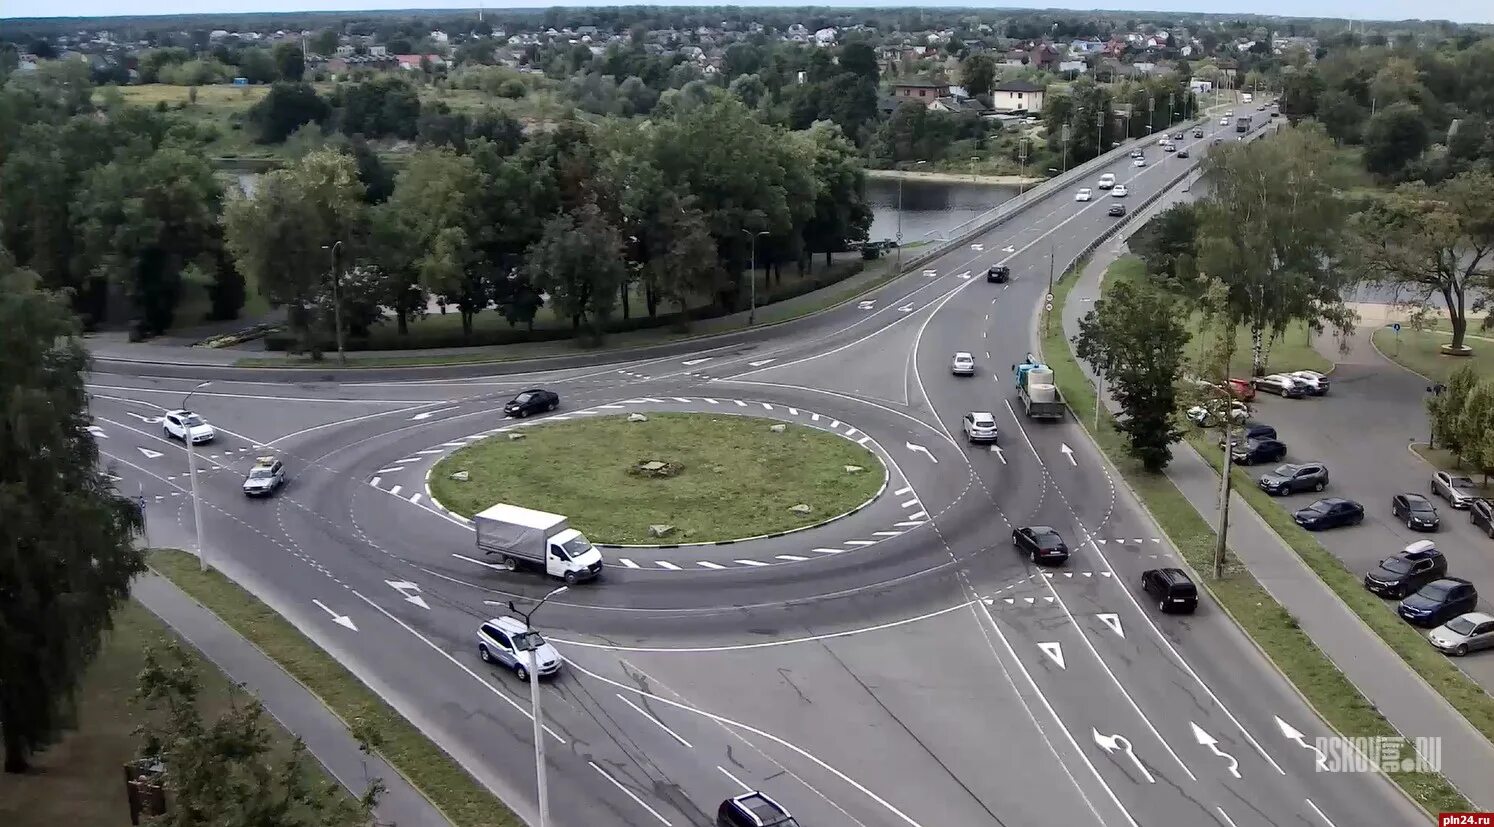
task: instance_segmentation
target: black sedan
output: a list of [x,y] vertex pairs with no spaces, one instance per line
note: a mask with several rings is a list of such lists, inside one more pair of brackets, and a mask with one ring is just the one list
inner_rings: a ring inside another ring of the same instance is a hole
[[1286,445],[1278,440],[1272,439],[1250,439],[1242,444],[1235,444],[1232,450],[1232,462],[1241,465],[1250,465],[1267,462],[1279,461],[1285,457],[1287,450]]
[[1308,506],[1293,513],[1293,519],[1297,524],[1305,529],[1313,531],[1358,524],[1362,522],[1364,515],[1364,508],[1356,502],[1341,498],[1326,498],[1317,501]]
[[988,270],[986,276],[986,280],[991,283],[1004,283],[1009,280],[1010,270],[1008,266],[1004,265],[993,265]]
[[1018,528],[1013,531],[1012,538],[1013,544],[1019,551],[1028,554],[1033,563],[1044,563],[1061,564],[1069,558],[1069,550],[1065,542],[1055,529],[1049,526],[1038,525]]
[[1437,531],[1440,526],[1440,518],[1436,509],[1428,498],[1416,493],[1404,493],[1396,495],[1392,498],[1392,513],[1398,519],[1404,521],[1408,529],[1422,531]]
[[1126,213],[1126,209],[1124,204],[1112,204],[1108,209],[1107,213],[1109,217],[1123,217]]
[[529,389],[519,394],[504,406],[505,415],[520,418],[526,417],[532,414],[541,413],[555,410],[559,405],[559,398],[556,393],[542,389]]
[[1396,612],[1406,621],[1419,626],[1428,627],[1438,626],[1455,617],[1476,610],[1478,595],[1474,585],[1463,578],[1447,577],[1429,582],[1415,593],[1401,601]]

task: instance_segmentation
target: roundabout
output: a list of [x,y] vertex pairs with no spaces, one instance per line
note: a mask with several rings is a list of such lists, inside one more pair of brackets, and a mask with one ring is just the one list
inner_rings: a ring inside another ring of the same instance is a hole
[[466,519],[498,501],[568,516],[576,527],[599,545],[633,547],[731,542],[774,535],[823,524],[865,507],[884,489],[888,472],[875,454],[844,435],[802,425],[724,411],[715,413],[631,413],[538,424],[475,441],[438,461],[430,471],[430,496],[443,508]]

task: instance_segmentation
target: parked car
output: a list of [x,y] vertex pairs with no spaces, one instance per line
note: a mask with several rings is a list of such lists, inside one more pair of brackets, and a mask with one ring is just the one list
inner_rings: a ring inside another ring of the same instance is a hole
[[1426,627],[1439,626],[1451,619],[1476,609],[1478,597],[1475,587],[1466,579],[1454,577],[1444,577],[1428,583],[1416,592],[1402,600],[1396,611],[1405,620],[1415,625]]
[[168,439],[180,439],[185,443],[189,441],[194,445],[209,442],[215,439],[216,433],[213,427],[204,419],[196,413],[186,410],[174,410],[164,414],[162,419],[164,436]]
[[1293,519],[1299,526],[1311,531],[1323,530],[1338,527],[1356,525],[1363,521],[1364,509],[1359,503],[1342,498],[1332,497],[1319,500],[1293,513]]
[[1008,281],[1010,276],[1010,268],[1005,265],[994,265],[987,269],[986,280],[990,283],[1004,283]]
[[[510,617],[492,619],[481,624],[478,631],[478,654],[483,661],[512,671],[519,680],[526,681],[530,678],[530,664],[537,660],[539,677],[547,677],[558,673],[562,666],[562,660],[557,650],[521,621]],[[526,633],[538,637],[539,647],[531,653],[520,648],[520,637]]]
[[1157,601],[1159,611],[1166,613],[1191,613],[1196,610],[1198,603],[1198,593],[1195,585],[1184,571],[1178,568],[1149,569],[1142,573],[1141,586],[1143,592]]
[[952,374],[956,375],[973,376],[975,372],[975,363],[973,355],[967,352],[958,352],[954,354],[951,365]]
[[962,428],[968,441],[973,443],[980,442],[995,443],[998,439],[998,430],[994,415],[988,412],[969,412],[962,418]]
[[1456,509],[1468,508],[1471,502],[1479,496],[1479,491],[1473,480],[1466,476],[1451,474],[1445,471],[1436,471],[1433,476],[1430,487],[1431,493],[1447,500],[1452,507]]
[[[1241,431],[1232,435],[1234,444],[1239,445],[1252,440],[1278,440],[1278,435],[1274,427],[1268,424],[1259,422],[1246,425]],[[1222,448],[1225,444],[1223,438],[1217,444]]]
[[1408,529],[1422,531],[1436,531],[1440,526],[1440,518],[1436,509],[1428,498],[1415,493],[1405,493],[1392,496],[1392,513],[1398,519],[1404,521]]
[[1452,619],[1429,633],[1428,638],[1429,643],[1440,651],[1457,656],[1463,656],[1472,651],[1494,647],[1494,616],[1480,612],[1470,612]]
[[761,792],[754,791],[723,801],[718,809],[716,827],[798,827],[798,823],[781,805]]
[[1316,462],[1299,464],[1284,464],[1261,476],[1258,481],[1259,488],[1274,496],[1278,496],[1309,491],[1322,492],[1329,482],[1329,475],[1325,465]]
[[1490,538],[1494,540],[1494,501],[1486,498],[1479,498],[1472,501],[1468,510],[1471,523],[1485,532]]
[[509,416],[521,418],[531,415],[555,410],[559,404],[559,398],[556,393],[546,390],[537,388],[523,391],[504,406],[504,413]]
[[1239,465],[1252,465],[1283,460],[1287,452],[1287,446],[1278,440],[1272,439],[1250,439],[1241,444],[1236,444],[1232,451],[1232,461]]
[[[1211,427],[1221,419],[1226,409],[1224,400],[1216,400],[1187,408],[1186,417],[1200,427]],[[1236,400],[1228,400],[1228,407],[1229,416],[1237,424],[1247,421],[1251,413],[1249,406]]]
[[1287,375],[1304,387],[1305,391],[1311,396],[1322,396],[1327,394],[1330,386],[1329,377],[1316,371],[1306,370],[1292,371]]
[[1075,202],[1087,202],[1092,200],[1092,189],[1085,187],[1087,188],[1080,188],[1075,195]]
[[1363,581],[1367,590],[1385,598],[1400,599],[1417,591],[1424,585],[1447,575],[1448,565],[1445,557],[1430,540],[1421,540],[1408,545],[1403,551],[1380,561],[1376,568],[1366,574]]
[[1124,204],[1117,203],[1110,205],[1107,211],[1107,217],[1124,217],[1126,214],[1126,208]]
[[1033,563],[1046,563],[1061,564],[1069,558],[1069,550],[1065,542],[1055,529],[1049,526],[1038,525],[1020,527],[1013,531],[1012,539],[1014,547],[1029,556]]
[[1256,397],[1256,391],[1250,380],[1238,378],[1229,378],[1225,384],[1226,390],[1236,398],[1246,402],[1254,401]]
[[1303,385],[1293,378],[1285,374],[1271,374],[1252,380],[1256,390],[1275,394],[1285,398],[1302,398],[1307,394]]

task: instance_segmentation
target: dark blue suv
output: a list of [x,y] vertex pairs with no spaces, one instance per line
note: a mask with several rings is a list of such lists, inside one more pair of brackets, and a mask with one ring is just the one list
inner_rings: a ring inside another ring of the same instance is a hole
[[1435,627],[1463,614],[1474,611],[1478,601],[1478,594],[1473,584],[1463,578],[1447,577],[1429,583],[1400,603],[1396,612],[1406,621],[1422,627]]

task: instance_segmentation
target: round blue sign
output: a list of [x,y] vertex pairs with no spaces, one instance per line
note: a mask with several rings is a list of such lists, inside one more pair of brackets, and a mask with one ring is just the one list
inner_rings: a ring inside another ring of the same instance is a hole
[[1393,331],[1398,332],[1401,330],[1401,323],[1393,323],[1392,326]]

